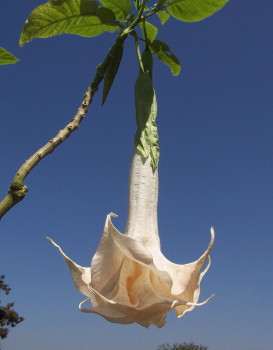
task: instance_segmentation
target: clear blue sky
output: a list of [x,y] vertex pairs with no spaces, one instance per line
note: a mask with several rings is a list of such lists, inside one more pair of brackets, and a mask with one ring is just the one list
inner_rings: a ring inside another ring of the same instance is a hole
[[[127,40],[122,66],[105,106],[100,107],[101,91],[97,93],[88,115],[77,132],[33,171],[26,180],[29,190],[27,197],[4,217],[0,225],[0,273],[4,273],[13,291],[6,300],[16,301],[16,310],[27,319],[15,328],[3,345],[4,350],[91,350],[155,350],[160,343],[191,341],[209,346],[210,350],[259,350],[273,348],[273,303],[272,299],[273,277],[273,172],[272,151],[273,147],[272,68],[273,57],[272,36],[272,2],[268,0],[262,2],[231,0],[222,11],[202,22],[189,24],[171,20],[161,28],[158,37],[167,42],[181,61],[182,71],[180,77],[172,77],[167,67],[155,59],[154,78],[159,110],[158,119],[161,153],[159,169],[160,182],[159,201],[159,228],[163,252],[169,260],[179,263],[191,262],[200,256],[209,242],[209,229],[212,224],[216,231],[216,241],[212,254],[212,267],[201,284],[201,301],[216,293],[210,303],[187,314],[181,319],[176,319],[174,312],[168,315],[166,326],[159,330],[152,326],[147,330],[137,325],[122,326],[108,323],[99,316],[79,313],[78,304],[84,297],[74,288],[66,264],[44,237],[50,236],[63,247],[67,254],[83,267],[88,265],[95,251],[102,232],[106,214],[112,211],[120,216],[113,222],[122,232],[126,223],[128,175],[135,131],[133,85],[137,75],[137,65],[132,41]],[[116,36],[111,34],[89,39],[68,35],[47,39],[37,39],[21,48],[17,44],[22,25],[32,9],[40,3],[35,0],[22,1],[2,1],[0,7],[0,44],[20,58],[20,63],[1,67],[0,139],[1,179],[0,194],[4,196],[14,174],[24,160],[56,134],[74,115],[98,64],[104,57]]]

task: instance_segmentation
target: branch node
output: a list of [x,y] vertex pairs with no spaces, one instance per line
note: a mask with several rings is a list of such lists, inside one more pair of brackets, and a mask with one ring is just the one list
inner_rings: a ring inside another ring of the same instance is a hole
[[8,193],[17,198],[17,200],[19,200],[23,199],[26,194],[28,191],[28,190],[27,186],[23,185],[19,187],[15,186],[16,185],[11,185],[10,190],[9,188]]

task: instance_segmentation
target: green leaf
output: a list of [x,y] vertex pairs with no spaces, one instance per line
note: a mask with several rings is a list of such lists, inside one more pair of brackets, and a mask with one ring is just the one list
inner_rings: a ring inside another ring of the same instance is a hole
[[[150,23],[146,21],[145,22],[145,26],[146,30],[147,38],[150,42],[152,42],[154,41],[156,37],[158,32],[158,28],[156,27]],[[139,25],[142,31],[144,38],[145,36],[144,24],[140,22]]]
[[117,19],[121,21],[126,21],[127,16],[129,16],[131,12],[131,4],[130,0],[100,0],[100,1],[103,5],[104,6],[112,10],[114,13]]
[[158,0],[157,5],[156,3],[156,8],[163,8],[166,4],[168,1],[169,0]]
[[136,117],[137,126],[138,128],[134,138],[135,147],[141,152],[142,156],[146,159],[150,156],[151,160],[151,166],[154,172],[157,167],[159,158],[158,134],[156,125],[157,109],[157,105],[155,93],[152,82],[149,76],[144,73],[140,73],[136,81],[135,86],[135,95]]
[[104,78],[103,94],[102,99],[102,105],[105,103],[106,99],[111,88],[119,68],[123,53],[123,46],[124,48],[123,42],[117,42],[111,49],[109,54],[112,56],[111,61],[109,66],[106,71]]
[[157,55],[157,57],[171,69],[171,73],[175,76],[179,75],[181,67],[180,68],[180,63],[178,59],[170,50],[169,46],[165,43],[159,40],[154,40],[150,46],[151,49],[153,53]]
[[212,15],[223,7],[229,0],[172,0],[167,6],[168,11],[170,15],[181,21],[192,22],[199,21],[203,19]]
[[18,61],[20,60],[16,58],[16,57],[6,50],[4,48],[0,47],[0,65],[12,64],[17,62]]
[[136,9],[138,10],[138,2],[134,0],[133,2]]
[[65,33],[70,34],[75,34],[90,37],[99,35],[106,31],[113,32],[118,29],[113,19],[112,23],[109,23],[109,17],[113,18],[112,11],[110,16],[110,10],[99,7],[96,1],[82,0],[51,0],[35,8],[30,14],[24,25],[19,41],[19,45],[21,46],[35,38],[45,38]]
[[169,13],[168,13],[165,11],[160,11],[156,12],[156,13],[159,18],[162,25],[166,23],[166,22],[170,17]]

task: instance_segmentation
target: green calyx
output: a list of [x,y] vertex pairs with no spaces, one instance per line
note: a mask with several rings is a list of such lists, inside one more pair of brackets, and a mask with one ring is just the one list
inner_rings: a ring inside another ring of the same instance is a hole
[[140,72],[135,84],[135,96],[136,116],[137,130],[134,141],[136,149],[137,149],[141,152],[142,156],[146,159],[150,156],[151,160],[151,166],[154,172],[158,165],[159,158],[159,154],[158,135],[156,123],[157,111],[157,105],[155,93],[152,81],[149,75],[144,72]]

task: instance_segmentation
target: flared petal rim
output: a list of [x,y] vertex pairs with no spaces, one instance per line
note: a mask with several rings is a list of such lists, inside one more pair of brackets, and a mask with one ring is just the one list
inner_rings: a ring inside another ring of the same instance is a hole
[[[207,249],[196,261],[183,265],[175,264],[166,259],[159,249],[152,252],[139,242],[119,232],[112,223],[111,218],[117,216],[112,213],[107,215],[103,234],[97,250],[92,260],[90,268],[81,266],[72,261],[52,239],[47,238],[59,251],[68,265],[76,288],[87,297],[79,306],[81,312],[98,314],[110,322],[115,323],[128,324],[136,322],[145,328],[152,324],[158,327],[164,326],[166,319],[166,313],[173,309],[176,311],[177,317],[181,317],[187,312],[198,306],[206,304],[212,297],[198,303],[200,292],[200,284],[201,280],[210,267],[210,252],[214,243],[215,235],[213,228],[211,228],[211,239]],[[89,308],[82,307],[89,299],[93,306]],[[203,269],[206,260],[208,265]]]

